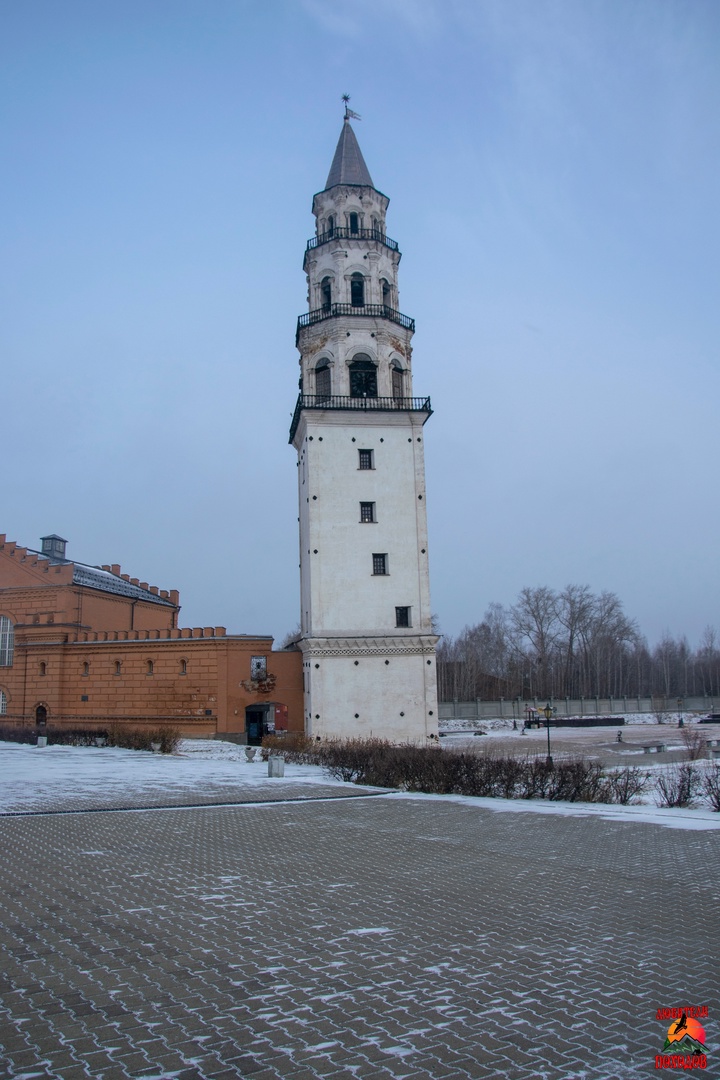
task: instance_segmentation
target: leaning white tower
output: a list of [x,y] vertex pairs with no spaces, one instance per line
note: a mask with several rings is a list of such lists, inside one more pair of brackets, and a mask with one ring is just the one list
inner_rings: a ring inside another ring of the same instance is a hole
[[387,197],[375,188],[362,155],[347,113],[325,188],[312,200],[317,229],[305,252],[309,311],[298,319],[296,343],[300,353],[301,382],[289,439],[298,451],[301,594],[301,635],[298,644],[303,654],[306,734],[324,737],[374,737],[419,743],[437,734],[436,641],[431,625],[423,441],[423,426],[431,414],[430,398],[413,397],[411,342],[415,321],[399,312],[397,272],[401,257],[397,243],[386,236]]

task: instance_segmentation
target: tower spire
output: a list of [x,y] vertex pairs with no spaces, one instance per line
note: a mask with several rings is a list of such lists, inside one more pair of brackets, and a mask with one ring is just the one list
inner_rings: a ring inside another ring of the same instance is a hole
[[343,125],[324,191],[338,185],[366,186],[375,188],[362,154],[354,132],[349,122],[351,118],[360,120],[359,116],[348,108],[349,95],[342,95],[345,106]]

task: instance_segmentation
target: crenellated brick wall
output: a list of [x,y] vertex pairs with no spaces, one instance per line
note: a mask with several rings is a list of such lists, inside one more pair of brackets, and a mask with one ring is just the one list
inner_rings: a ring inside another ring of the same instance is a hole
[[[272,652],[273,638],[262,635],[228,635],[225,626],[178,628],[179,594],[174,590],[157,594],[170,602],[164,605],[111,593],[73,583],[73,563],[55,565],[0,536],[0,612],[13,622],[15,643],[13,666],[0,668],[0,686],[7,700],[5,721],[34,725],[38,705],[46,709],[49,725],[94,727],[112,722],[141,727],[171,724],[191,736],[226,734],[241,736],[245,729],[245,708],[275,703],[278,716],[287,716],[289,730],[303,730],[302,659],[298,652]],[[251,657],[266,656],[270,681],[261,687],[251,681]],[[121,567],[114,565],[101,568],[145,590],[149,586],[119,573]]]

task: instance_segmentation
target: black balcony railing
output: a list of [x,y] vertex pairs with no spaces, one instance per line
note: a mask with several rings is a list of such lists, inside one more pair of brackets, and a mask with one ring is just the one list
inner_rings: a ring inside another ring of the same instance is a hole
[[394,251],[398,251],[398,243],[376,228],[366,229],[357,229],[353,232],[347,227],[337,227],[318,235],[307,242],[306,250],[309,251],[315,248],[338,239],[363,240],[374,240]]
[[407,398],[379,397],[357,397],[333,395],[310,395],[300,394],[297,401],[291,425],[289,440],[292,443],[299,421],[302,409],[373,411],[404,411],[425,412],[429,417],[432,413],[430,398],[414,397]]
[[332,303],[317,309],[312,310],[298,318],[296,340],[301,329],[331,318],[336,318],[342,316],[385,318],[414,333],[415,323],[413,319],[386,305],[378,304],[355,305],[346,303]]

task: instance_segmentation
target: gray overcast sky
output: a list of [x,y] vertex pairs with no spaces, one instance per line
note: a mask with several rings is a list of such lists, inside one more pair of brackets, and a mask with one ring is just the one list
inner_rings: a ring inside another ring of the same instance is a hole
[[435,412],[426,429],[433,608],[449,634],[479,620],[491,600],[509,604],[524,585],[583,583],[617,592],[652,643],[667,629],[696,641],[706,623],[720,624],[718,453],[720,5],[714,0],[387,0],[380,7],[325,0],[5,0],[0,5],[0,76],[4,164],[0,177],[2,424],[5,466],[0,483],[0,530],[29,547],[50,531],[70,539],[69,555],[89,563],[119,562],[129,575],[181,592],[183,625],[225,624],[232,631],[283,634],[298,622],[296,465],[286,438],[297,391],[296,316],[307,308],[301,255],[314,226],[310,199],[324,184],[340,129],[343,91],[364,120],[353,125],[374,181],[391,199],[387,231],[401,243],[401,310],[416,318],[414,393],[431,395]]

